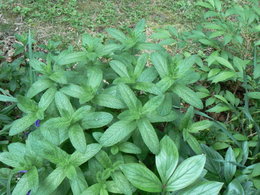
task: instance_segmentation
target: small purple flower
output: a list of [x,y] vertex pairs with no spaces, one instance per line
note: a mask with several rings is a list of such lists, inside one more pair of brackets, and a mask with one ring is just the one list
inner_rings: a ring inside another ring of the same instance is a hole
[[27,173],[29,171],[25,170],[21,170],[21,171],[18,172],[20,173]]
[[29,190],[26,195],[30,195],[31,194],[31,190]]
[[36,127],[40,127],[40,120],[36,120],[35,125]]

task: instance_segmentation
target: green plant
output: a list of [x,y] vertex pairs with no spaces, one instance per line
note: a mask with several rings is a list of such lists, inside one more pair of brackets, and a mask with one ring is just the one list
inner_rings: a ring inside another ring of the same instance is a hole
[[[157,41],[148,43],[145,31],[145,21],[141,20],[135,27],[124,32],[116,29],[107,29],[109,36],[104,38],[96,38],[87,34],[83,35],[81,51],[75,51],[72,46],[62,52],[50,50],[48,53],[36,54],[32,40],[28,41],[28,54],[26,58],[29,87],[14,94],[1,90],[3,94],[0,100],[5,102],[15,102],[21,113],[18,119],[5,126],[2,135],[12,143],[4,143],[0,157],[0,162],[9,166],[0,170],[1,185],[8,194],[60,194],[145,194],[149,193],[170,194],[223,194],[259,194],[259,145],[259,93],[259,75],[257,49],[257,44],[250,44],[254,58],[237,54],[241,48],[234,39],[226,45],[220,40],[204,35],[209,41],[218,42],[218,47],[213,47],[200,41],[189,32],[182,33],[171,27],[160,30],[152,36]],[[218,10],[219,14],[213,17],[222,17],[219,1],[214,0],[202,5],[211,5]],[[57,44],[50,42],[42,48],[55,48]],[[256,23],[258,17],[254,17],[252,25]],[[195,48],[188,49],[190,42]],[[205,32],[201,28],[200,35]],[[238,27],[242,21],[238,20]],[[175,46],[175,50],[168,51]]]

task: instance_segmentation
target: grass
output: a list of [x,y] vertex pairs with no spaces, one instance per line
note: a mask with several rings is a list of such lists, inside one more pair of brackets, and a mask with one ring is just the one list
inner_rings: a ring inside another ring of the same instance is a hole
[[62,40],[65,44],[69,43],[76,44],[80,34],[86,33],[97,34],[102,33],[105,28],[112,27],[123,29],[127,27],[131,27],[139,21],[140,19],[145,18],[149,26],[153,28],[157,28],[167,25],[172,25],[176,26],[180,29],[184,29],[191,28],[199,21],[200,15],[199,9],[195,8],[197,2],[193,0],[178,0],[174,1],[170,0],[125,0],[121,1],[113,0],[93,0],[89,1],[81,0],[55,0],[57,1],[33,0],[0,0],[1,22],[0,29],[1,35],[5,34],[11,35],[16,32],[21,33],[26,32],[30,29],[35,33],[39,41],[44,42],[49,39],[57,40]]

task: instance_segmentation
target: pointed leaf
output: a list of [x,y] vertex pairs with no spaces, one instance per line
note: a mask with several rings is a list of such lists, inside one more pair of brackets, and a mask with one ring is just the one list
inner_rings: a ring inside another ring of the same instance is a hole
[[159,140],[154,128],[153,127],[151,123],[150,123],[148,119],[141,119],[139,120],[138,121],[138,128],[141,134],[143,140],[146,145],[152,153],[157,154],[159,153]]
[[130,164],[125,164],[120,166],[124,174],[131,183],[135,187],[144,191],[151,192],[161,192],[162,190],[162,185],[160,181],[156,175],[143,165],[135,163],[128,163]]
[[173,174],[170,178],[167,184],[166,189],[168,191],[176,191],[184,188],[188,186],[193,183],[196,179],[198,179],[202,172],[206,161],[206,159],[205,155],[198,155],[189,158],[183,161],[177,168]]
[[86,149],[86,140],[83,130],[79,124],[76,124],[72,126],[69,129],[69,137],[71,141],[71,142],[75,149],[82,153],[84,153]]
[[19,119],[15,120],[12,124],[11,128],[9,132],[9,135],[12,136],[22,132],[23,131],[24,131],[32,125],[37,119],[37,118],[34,113],[30,114],[29,114]]
[[105,147],[111,146],[121,141],[129,135],[134,131],[136,127],[136,123],[135,122],[127,121],[118,121],[109,127],[105,132],[100,139],[100,143]]
[[199,97],[194,91],[187,87],[183,85],[175,85],[173,89],[173,92],[177,94],[180,97],[186,102],[191,105],[199,109],[202,109],[203,108],[203,104],[200,98]]
[[152,53],[151,58],[152,62],[160,76],[162,78],[168,75],[169,74],[168,65],[166,57],[159,53]]
[[176,146],[169,136],[164,136],[164,137],[160,142],[160,151],[158,155],[157,154],[155,159],[156,161],[156,166],[160,176],[163,183],[164,184],[166,184],[167,181],[170,177],[174,171],[178,163],[179,157],[178,150]]

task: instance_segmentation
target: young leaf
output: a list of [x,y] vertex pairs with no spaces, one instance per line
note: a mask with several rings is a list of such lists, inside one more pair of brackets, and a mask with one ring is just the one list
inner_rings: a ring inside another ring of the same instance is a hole
[[138,123],[138,128],[141,134],[143,140],[146,145],[152,153],[157,154],[159,153],[159,140],[154,128],[153,127],[149,120],[144,118],[145,119],[142,119],[138,120],[137,125]]
[[143,165],[135,163],[128,163],[130,164],[125,164],[120,166],[120,167],[124,174],[131,183],[135,187],[144,191],[151,192],[161,192],[162,190],[162,184],[156,175]]
[[82,153],[84,153],[86,149],[86,140],[83,130],[79,124],[76,124],[72,126],[69,129],[69,137],[71,141],[71,142],[75,149]]
[[107,129],[99,140],[101,144],[105,147],[111,146],[121,141],[129,135],[134,131],[136,127],[136,123],[135,122],[127,121],[118,121],[112,125]]
[[225,159],[224,170],[224,176],[227,182],[230,182],[235,174],[236,172],[236,165],[232,163],[236,163],[236,160],[235,155],[231,147],[229,147],[226,153]]
[[164,136],[164,137],[160,142],[160,151],[158,155],[157,154],[155,159],[156,161],[156,167],[158,171],[161,178],[163,184],[166,184],[167,181],[170,177],[174,171],[178,163],[179,157],[178,150],[176,146],[169,136]]
[[177,94],[180,97],[186,102],[191,105],[199,109],[201,109],[203,108],[203,104],[200,98],[199,97],[194,91],[187,87],[183,85],[181,85],[177,84],[179,85],[174,85],[173,92]]
[[167,184],[166,189],[168,191],[176,191],[184,188],[188,186],[194,182],[201,174],[203,170],[206,160],[206,159],[205,155],[198,155],[189,158],[185,160],[179,165],[170,178]]

